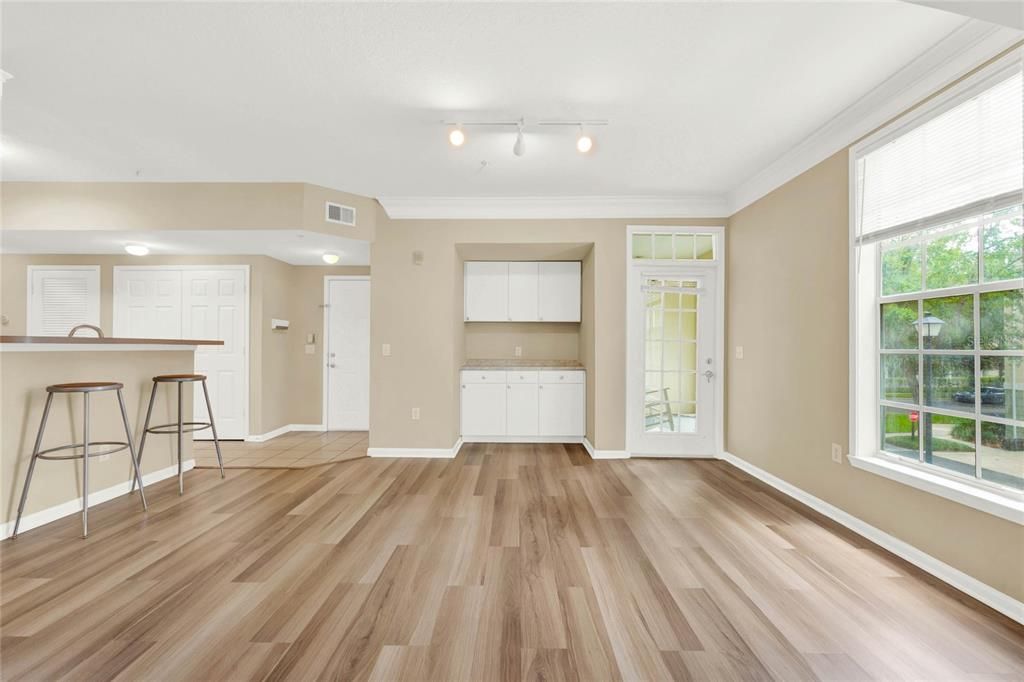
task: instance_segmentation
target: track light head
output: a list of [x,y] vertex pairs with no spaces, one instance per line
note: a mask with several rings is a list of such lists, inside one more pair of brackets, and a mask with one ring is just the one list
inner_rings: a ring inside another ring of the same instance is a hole
[[513,148],[513,152],[515,156],[520,157],[524,155],[526,150],[525,145],[525,140],[523,132],[523,124],[520,120],[516,138]]
[[576,143],[577,150],[581,153],[589,153],[593,147],[593,139],[588,135],[583,132],[582,126],[580,126],[579,132]]
[[465,141],[465,135],[460,125],[450,130],[448,138],[451,145],[457,147],[461,147]]

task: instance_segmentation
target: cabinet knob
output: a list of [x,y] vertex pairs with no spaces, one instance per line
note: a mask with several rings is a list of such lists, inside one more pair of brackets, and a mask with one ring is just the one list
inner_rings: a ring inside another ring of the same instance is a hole
[[564,380],[565,376],[564,375],[560,375],[559,379],[562,380]]
[[464,385],[462,385],[461,388],[464,389],[467,387]]
[[541,385],[537,388],[542,389],[545,387],[542,385]]

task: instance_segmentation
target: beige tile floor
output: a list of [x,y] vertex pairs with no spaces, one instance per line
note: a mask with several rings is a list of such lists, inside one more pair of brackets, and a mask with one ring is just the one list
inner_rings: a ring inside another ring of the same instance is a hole
[[[329,432],[295,432],[286,434],[262,443],[235,441],[225,441],[220,444],[225,468],[280,468],[299,469],[358,458],[367,456],[368,432],[351,432],[333,431]],[[196,441],[194,445],[196,468],[217,468],[217,462],[213,441]]]

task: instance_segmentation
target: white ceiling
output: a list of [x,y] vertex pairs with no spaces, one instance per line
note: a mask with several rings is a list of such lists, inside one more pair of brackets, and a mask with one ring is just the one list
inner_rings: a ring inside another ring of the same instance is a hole
[[[0,234],[0,252],[16,254],[110,254],[125,255],[124,247],[129,244],[141,244],[149,246],[151,256],[172,255],[259,255],[268,256],[293,265],[324,265],[322,255],[327,252],[337,253],[340,258],[338,265],[370,265],[369,242],[313,232],[293,230],[176,230],[154,231],[72,230],[18,230],[4,229]],[[140,263],[145,264],[145,258],[140,258]]]
[[[304,181],[374,197],[698,196],[728,192],[762,169],[966,21],[961,16],[914,4],[886,1],[639,4],[113,3],[2,3],[2,69],[14,76],[3,87],[3,176],[8,180]],[[465,147],[450,149],[439,121],[519,118],[602,118],[611,124],[595,130],[596,150],[587,157],[574,152],[572,130],[528,129],[526,157],[512,156],[513,132],[469,130]]]

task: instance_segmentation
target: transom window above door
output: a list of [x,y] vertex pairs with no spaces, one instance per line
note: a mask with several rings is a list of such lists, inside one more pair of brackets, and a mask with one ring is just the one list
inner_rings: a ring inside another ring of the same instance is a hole
[[674,262],[679,261],[707,261],[716,259],[716,234],[670,232],[645,232],[632,234],[631,256],[633,260]]

